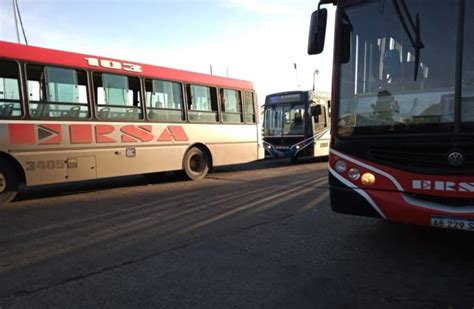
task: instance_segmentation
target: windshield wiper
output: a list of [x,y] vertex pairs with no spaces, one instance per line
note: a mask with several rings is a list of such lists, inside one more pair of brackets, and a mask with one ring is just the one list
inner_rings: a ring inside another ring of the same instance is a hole
[[[409,39],[412,44],[412,46],[415,50],[415,58],[414,79],[416,82],[418,73],[420,61],[420,50],[425,47],[421,39],[421,35],[419,17],[418,12],[416,15],[416,21],[414,22],[406,4],[405,0],[392,0],[394,6],[398,17],[403,28]],[[407,19],[412,29],[412,31],[408,28]],[[414,32],[414,38],[412,32]]]

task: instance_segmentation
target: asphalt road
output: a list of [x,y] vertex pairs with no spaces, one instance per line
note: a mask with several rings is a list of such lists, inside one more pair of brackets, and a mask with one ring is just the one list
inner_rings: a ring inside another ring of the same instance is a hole
[[22,193],[10,208],[0,210],[0,308],[163,308],[178,307],[225,308],[232,307],[305,308],[362,307],[366,308],[405,307],[474,308],[474,234],[394,224],[382,220],[333,214],[329,207],[326,163],[308,161],[293,165],[283,160],[273,160],[250,164],[221,168],[199,182],[185,181],[169,173],[163,180],[150,184],[141,176],[29,189]]

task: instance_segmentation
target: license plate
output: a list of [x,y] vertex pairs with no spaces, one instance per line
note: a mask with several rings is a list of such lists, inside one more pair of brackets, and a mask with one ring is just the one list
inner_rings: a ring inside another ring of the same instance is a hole
[[459,230],[474,231],[474,219],[451,218],[449,217],[432,217],[431,220],[431,226],[441,228],[452,229]]

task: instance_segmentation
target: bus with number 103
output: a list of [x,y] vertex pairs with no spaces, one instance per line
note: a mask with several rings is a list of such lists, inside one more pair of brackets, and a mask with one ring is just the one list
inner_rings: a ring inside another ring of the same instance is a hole
[[335,6],[335,26],[332,86],[332,126],[329,165],[330,196],[332,210],[341,213],[377,217],[403,223],[474,231],[474,57],[470,54],[474,49],[474,2],[465,0],[390,0],[385,1],[337,0],[322,0],[312,16],[308,48],[309,55],[323,52],[329,8],[323,4]]
[[253,161],[265,157],[258,125],[256,96],[251,82],[101,57],[28,46],[0,41],[0,206],[7,205],[15,196],[21,185],[31,186],[137,174],[152,175],[159,172],[182,170],[187,177],[194,180],[204,178],[212,167]]

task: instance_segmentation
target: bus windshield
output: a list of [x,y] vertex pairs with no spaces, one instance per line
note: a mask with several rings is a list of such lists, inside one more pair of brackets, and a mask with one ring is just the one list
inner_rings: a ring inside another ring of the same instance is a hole
[[292,105],[271,105],[265,107],[264,134],[266,136],[296,135],[304,135],[304,120],[305,110],[304,105],[300,104]]
[[[374,1],[342,9],[341,21],[350,30],[350,52],[349,61],[340,65],[339,96],[337,132],[340,136],[346,136],[366,134],[395,133],[442,132],[454,129],[455,87],[458,7],[456,1],[436,1],[407,0],[403,1]],[[463,92],[462,113],[462,121],[474,121],[474,98],[469,100],[469,95],[474,95],[474,91],[465,88]],[[465,63],[463,67],[463,88],[465,83],[470,84],[472,89],[474,78],[474,66]],[[471,32],[473,23],[468,12],[464,32],[467,38]],[[466,38],[464,46],[465,59],[474,42]],[[473,4],[467,4],[466,8],[472,12]],[[423,43],[416,48],[416,40]]]

